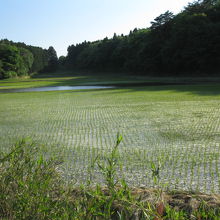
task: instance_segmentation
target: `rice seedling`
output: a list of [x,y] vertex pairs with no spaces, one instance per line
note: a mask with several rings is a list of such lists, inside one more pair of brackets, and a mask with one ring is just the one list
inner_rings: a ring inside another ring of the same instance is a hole
[[155,183],[152,177],[151,161],[157,166],[159,160],[162,166],[159,170],[160,182],[167,185],[171,189],[195,190],[205,192],[219,192],[220,184],[220,141],[219,137],[220,129],[220,97],[218,93],[219,87],[210,85],[195,86],[170,86],[121,88],[102,90],[37,92],[33,93],[0,93],[0,149],[7,152],[9,146],[22,137],[32,137],[34,141],[47,145],[49,150],[55,154],[58,148],[62,154],[64,162],[60,167],[63,179],[67,182],[73,182],[79,185],[88,181],[102,184],[104,180],[101,174],[88,175],[88,168],[98,155],[103,160],[111,151],[110,146],[114,145],[115,136],[119,131],[123,136],[123,140],[119,149],[120,166],[117,171],[122,171],[128,186],[144,186],[153,187]]

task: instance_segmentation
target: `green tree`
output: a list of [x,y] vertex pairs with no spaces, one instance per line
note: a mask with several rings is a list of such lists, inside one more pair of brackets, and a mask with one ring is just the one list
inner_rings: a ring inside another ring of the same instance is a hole
[[20,61],[19,64],[19,69],[17,71],[19,76],[24,75],[28,75],[29,72],[30,74],[30,70],[32,66],[34,59],[33,55],[30,51],[26,49],[21,47],[22,48],[19,48],[20,57],[22,57],[18,60]]
[[66,61],[66,57],[64,56],[60,56],[58,60],[59,66],[63,66],[61,67],[65,66]]
[[7,44],[3,43],[1,44],[0,45],[0,56],[2,73],[0,74],[4,77],[2,78],[8,78],[17,74],[15,73],[19,70],[20,60],[21,59],[18,48],[14,46]]
[[51,72],[56,71],[58,67],[58,59],[57,54],[55,50],[52,46],[50,46],[47,51],[48,59],[48,64],[46,68],[46,71]]
[[154,29],[163,28],[161,27],[165,28],[169,23],[170,22],[171,22],[174,17],[173,13],[169,11],[164,12],[166,13],[159,15],[161,16],[156,17],[152,23],[151,21],[151,29],[156,30]]

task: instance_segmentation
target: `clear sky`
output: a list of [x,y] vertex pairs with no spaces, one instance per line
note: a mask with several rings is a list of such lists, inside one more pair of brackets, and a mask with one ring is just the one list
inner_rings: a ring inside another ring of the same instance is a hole
[[156,17],[168,10],[178,14],[188,3],[193,1],[187,0],[0,0],[0,39],[6,38],[18,42],[23,42],[27,44],[47,48],[52,45],[59,55],[66,55],[68,46],[72,44],[83,42],[84,40],[91,41],[101,39],[105,37],[112,37],[114,33],[121,34],[127,34],[136,27],[139,28],[149,27],[151,22]]

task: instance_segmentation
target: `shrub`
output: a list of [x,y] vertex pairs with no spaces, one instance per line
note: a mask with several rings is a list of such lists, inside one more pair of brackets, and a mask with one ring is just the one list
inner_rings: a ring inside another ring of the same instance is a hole
[[8,71],[4,73],[4,78],[13,78],[17,76],[17,73],[13,71]]

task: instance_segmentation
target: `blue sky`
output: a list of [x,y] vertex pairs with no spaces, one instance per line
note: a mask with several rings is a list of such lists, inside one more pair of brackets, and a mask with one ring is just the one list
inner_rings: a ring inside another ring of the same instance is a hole
[[101,39],[105,37],[112,37],[114,33],[121,34],[127,34],[136,27],[139,28],[149,27],[151,22],[156,17],[168,10],[177,13],[183,9],[183,7],[187,5],[190,0],[0,0],[0,39],[6,38],[18,42],[24,42],[30,45],[39,46],[45,48],[52,46],[56,49],[58,56],[62,55],[66,55],[67,48],[69,45],[79,43],[85,40],[90,41]]

